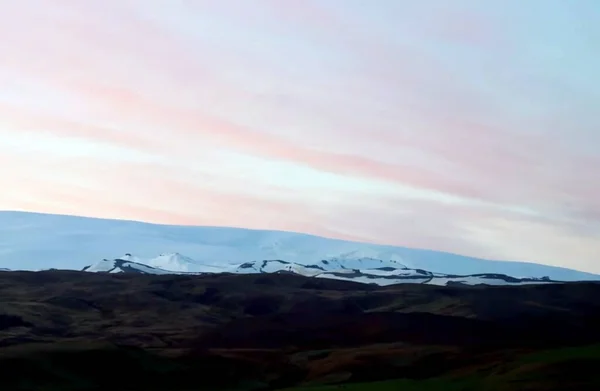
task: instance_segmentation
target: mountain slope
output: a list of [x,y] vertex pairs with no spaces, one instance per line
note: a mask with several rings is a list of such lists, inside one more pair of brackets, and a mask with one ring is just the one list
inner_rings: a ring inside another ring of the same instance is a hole
[[184,253],[205,267],[210,266],[220,269],[251,261],[278,259],[305,265],[325,260],[336,263],[342,260],[346,265],[363,263],[375,261],[394,261],[406,267],[454,275],[468,275],[490,273],[504,274],[516,277],[538,277],[547,276],[552,279],[566,281],[599,279],[597,275],[568,269],[529,263],[485,260],[441,252],[359,243],[288,232],[215,227],[169,226],[137,222],[21,212],[0,212],[0,267],[12,269],[35,270],[52,268],[81,270],[91,260],[114,258],[126,253],[135,253],[142,259],[149,259],[160,253]]
[[[232,269],[218,269],[211,267],[204,269],[192,259],[178,254],[164,254],[150,260],[163,259],[183,259],[197,266],[196,272],[168,270],[149,266],[137,258],[128,254],[121,259],[105,260],[83,268],[81,271],[101,273],[124,273],[166,275],[189,274],[211,274],[225,272],[236,274],[266,274],[283,272],[308,277],[331,279],[384,286],[404,283],[436,285],[442,286],[455,284],[470,285],[518,285],[551,283],[560,281],[553,281],[548,278],[517,278],[502,274],[484,274],[461,276],[435,273],[419,269],[413,269],[407,268],[393,261],[385,262],[378,260],[371,263],[380,267],[359,269],[349,268],[342,262],[336,263],[323,260],[318,263],[309,265],[303,265],[280,260],[269,260],[244,263]],[[363,260],[359,263],[365,267],[369,264]]]
[[129,261],[123,259],[107,260],[105,259],[97,263],[83,268],[81,271],[105,273],[130,273],[145,274],[162,275],[173,274],[173,272],[149,266],[141,263]]
[[229,270],[223,268],[207,265],[203,265],[196,262],[192,259],[178,254],[162,254],[155,258],[144,260],[128,253],[124,256],[113,260],[104,259],[94,264],[83,267],[80,271],[106,273],[131,273],[144,274],[165,275],[188,274],[215,273],[223,272]]
[[[247,262],[230,271],[241,274],[288,272],[309,277],[323,278],[374,284],[383,286],[404,283],[439,285],[449,285],[458,283],[466,285],[476,285],[480,284],[493,285],[512,285],[535,284],[557,282],[545,277],[539,278],[518,278],[503,274],[493,274],[489,273],[469,275],[457,275],[436,273],[420,269],[410,269],[394,261],[368,260],[363,259],[353,263],[335,262],[324,260],[314,264],[305,265],[278,260],[271,260]],[[360,270],[351,266],[361,266]]]
[[176,253],[163,253],[156,257],[145,261],[139,261],[153,267],[176,272],[191,273],[220,272],[224,271],[224,265],[210,265],[204,264],[186,256]]

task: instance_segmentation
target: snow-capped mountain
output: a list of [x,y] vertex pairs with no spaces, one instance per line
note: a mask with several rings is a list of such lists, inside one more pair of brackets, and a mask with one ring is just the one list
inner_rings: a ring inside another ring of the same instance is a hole
[[[234,269],[243,263],[276,259],[310,268],[324,260],[330,263],[335,270],[348,269],[364,270],[377,268],[374,264],[386,265],[397,269],[423,270],[446,275],[469,276],[483,274],[500,274],[517,278],[528,277],[540,278],[546,276],[557,281],[598,280],[600,276],[594,274],[563,268],[522,262],[494,261],[435,251],[354,242],[320,237],[300,233],[234,228],[160,225],[138,222],[22,212],[0,212],[0,267],[16,270],[71,269],[80,270],[94,260],[122,258],[122,254],[130,253],[137,256],[124,261],[135,262],[159,269],[183,272],[201,272]],[[386,264],[393,261],[393,266]]]
[[141,263],[120,259],[110,260],[104,259],[104,260],[89,266],[84,267],[81,271],[107,273],[126,273],[149,274],[174,274],[174,272],[163,270],[159,268],[155,268]]
[[[485,274],[465,276],[448,275],[417,269],[410,269],[392,260],[388,261],[369,259],[359,259],[347,264],[340,260],[334,261],[323,260],[315,264],[305,265],[279,260],[271,260],[247,262],[233,268],[217,270],[213,268],[206,269],[196,273],[185,271],[172,271],[150,266],[137,262],[130,261],[130,259],[139,259],[128,254],[122,259],[104,260],[81,270],[89,272],[153,274],[198,274],[226,272],[240,274],[278,273],[284,272],[297,274],[309,277],[333,279],[380,285],[390,285],[402,283],[408,283],[442,285],[456,284],[473,285],[483,284],[490,285],[516,285],[559,282],[544,278],[516,278],[501,274]],[[178,255],[182,258],[194,263],[191,258]],[[361,269],[352,268],[352,265],[361,265]]]
[[190,258],[177,253],[166,253],[146,260],[128,253],[123,256],[112,260],[104,259],[97,263],[84,267],[81,271],[96,272],[102,272],[117,273],[128,272],[146,274],[188,274],[217,273],[226,271],[226,268],[209,265],[203,265]]
[[[345,263],[337,259],[336,261],[324,260],[312,265],[304,265],[278,260],[269,260],[244,263],[231,271],[235,273],[266,273],[289,272],[311,277],[343,280],[381,285],[390,285],[402,283],[413,283],[439,285],[446,285],[456,283],[471,285],[485,284],[490,285],[512,285],[557,282],[546,277],[536,278],[517,278],[502,274],[481,274],[460,276],[456,275],[437,273],[420,269],[411,269],[392,260],[388,261],[372,259],[360,259]],[[362,268],[352,268],[358,264]]]
[[309,264],[302,264],[280,260],[269,260],[246,262],[233,269],[234,272],[245,273],[267,273],[285,270],[307,275],[313,275],[324,272],[332,272],[343,273],[348,271],[363,270],[371,270],[392,271],[396,274],[412,274],[416,271],[394,260],[385,260],[370,258],[358,258],[354,259],[349,257],[341,258],[336,257],[322,260]]
[[141,262],[153,267],[178,272],[196,273],[213,272],[220,272],[224,270],[224,266],[211,265],[203,264],[189,257],[176,253],[163,253],[156,257],[145,261],[138,258],[138,262]]

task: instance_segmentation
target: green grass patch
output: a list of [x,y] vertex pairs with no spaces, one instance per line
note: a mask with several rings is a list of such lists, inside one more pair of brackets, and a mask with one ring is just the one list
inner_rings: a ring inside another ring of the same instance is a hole
[[600,360],[600,344],[598,345],[581,346],[555,349],[551,349],[533,353],[523,356],[519,359],[519,363],[523,364],[530,363],[554,363],[572,360]]
[[575,389],[589,389],[580,387],[600,387],[600,378],[593,369],[600,363],[600,345],[583,346],[545,350],[520,356],[510,360],[492,363],[488,369],[458,377],[445,376],[423,380],[401,379],[363,383],[353,383],[291,388],[284,391],[416,391],[476,391],[484,389],[491,391],[507,391],[517,389],[538,390],[562,390],[571,387]]
[[386,381],[362,383],[355,383],[336,385],[292,388],[286,389],[281,391],[375,391],[457,391],[478,390],[477,386],[478,382],[471,379],[461,379],[457,380],[445,379],[432,379],[422,380],[399,379]]

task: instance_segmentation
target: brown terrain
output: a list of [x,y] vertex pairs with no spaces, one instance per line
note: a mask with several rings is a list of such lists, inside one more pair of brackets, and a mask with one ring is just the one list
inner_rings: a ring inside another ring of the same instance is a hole
[[499,287],[481,286],[458,286],[446,287],[412,284],[383,287],[340,281],[308,278],[290,274],[175,276],[88,273],[71,271],[0,272],[0,390],[240,390],[410,390],[600,390],[600,283],[547,284]]

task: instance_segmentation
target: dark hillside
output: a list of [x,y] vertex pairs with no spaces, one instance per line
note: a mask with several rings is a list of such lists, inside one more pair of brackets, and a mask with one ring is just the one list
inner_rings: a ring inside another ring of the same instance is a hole
[[600,283],[550,284],[506,287],[466,286],[445,287],[411,284],[383,287],[331,280],[307,278],[291,274],[245,275],[161,276],[134,274],[115,275],[64,271],[39,272],[0,272],[0,390],[11,390],[262,390],[342,384],[348,390],[370,389],[447,389],[459,385],[465,390],[572,390],[597,390],[597,366],[600,361]]

